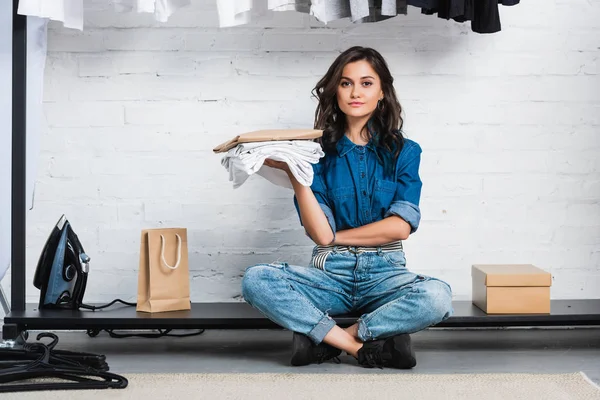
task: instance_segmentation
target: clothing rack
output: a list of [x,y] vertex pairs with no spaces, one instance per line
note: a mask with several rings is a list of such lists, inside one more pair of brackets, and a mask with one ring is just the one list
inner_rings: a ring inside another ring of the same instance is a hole
[[27,80],[27,17],[17,14],[19,0],[13,0],[13,15],[12,72],[12,160],[11,208],[12,212],[11,233],[11,311],[25,311],[25,304],[26,248],[26,131],[26,125],[27,103],[26,98]]
[[[3,338],[7,340],[18,339],[29,330],[91,330],[114,329],[282,329],[246,303],[192,303],[191,310],[155,314],[137,313],[134,308],[119,306],[98,311],[38,310],[36,304],[26,304],[26,149],[27,29],[27,17],[17,14],[18,0],[13,0],[12,98],[12,210],[11,299],[10,312],[4,317]],[[435,327],[479,327],[600,325],[600,299],[582,299],[578,300],[552,300],[550,314],[505,315],[488,315],[476,307],[469,301],[453,301],[455,314]],[[359,315],[333,317],[341,327],[352,325]],[[93,284],[93,276],[87,284]]]

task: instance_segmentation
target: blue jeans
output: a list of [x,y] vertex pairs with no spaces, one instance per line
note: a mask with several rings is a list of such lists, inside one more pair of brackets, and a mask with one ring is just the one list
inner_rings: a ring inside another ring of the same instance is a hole
[[330,316],[356,312],[361,314],[358,323],[359,340],[366,341],[381,339],[404,333],[413,333],[445,320],[453,313],[451,289],[448,284],[438,279],[411,272],[407,269],[404,251],[355,253],[350,251],[342,252],[335,250],[327,256],[324,269],[315,268],[312,259],[308,267],[288,265],[284,263],[259,264],[247,268],[242,283],[242,291],[245,301],[251,305],[272,321],[289,330],[305,334],[318,345],[336,323]]

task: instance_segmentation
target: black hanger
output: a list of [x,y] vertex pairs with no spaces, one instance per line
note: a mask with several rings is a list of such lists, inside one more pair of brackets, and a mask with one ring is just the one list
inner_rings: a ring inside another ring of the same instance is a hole
[[[22,344],[22,347],[0,348],[0,392],[39,391],[39,390],[98,389],[116,388],[121,389],[127,387],[128,381],[125,377],[109,372],[109,367],[105,360],[105,356],[88,353],[54,350],[59,338],[53,333],[44,332],[39,334],[36,338],[39,342]],[[52,378],[54,382],[6,384],[31,379],[39,379],[41,378]],[[39,341],[43,338],[52,338],[51,342],[47,345]]]

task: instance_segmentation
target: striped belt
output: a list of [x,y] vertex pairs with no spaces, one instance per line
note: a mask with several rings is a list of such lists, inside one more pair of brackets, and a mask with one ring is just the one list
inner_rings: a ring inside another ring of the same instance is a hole
[[319,269],[325,270],[325,261],[330,254],[336,252],[349,252],[355,254],[359,254],[369,252],[373,252],[377,253],[386,252],[399,251],[403,250],[402,241],[396,241],[380,246],[373,247],[351,246],[347,246],[329,245],[325,246],[321,245],[316,246],[317,251],[313,258],[313,265]]

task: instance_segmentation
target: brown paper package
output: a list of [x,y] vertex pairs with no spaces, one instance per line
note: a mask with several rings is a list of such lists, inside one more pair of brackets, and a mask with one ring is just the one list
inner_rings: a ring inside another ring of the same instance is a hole
[[285,129],[283,130],[262,130],[250,132],[238,135],[214,148],[212,152],[219,153],[226,152],[240,144],[245,143],[271,141],[305,140],[317,139],[323,135],[323,130],[305,129]]

